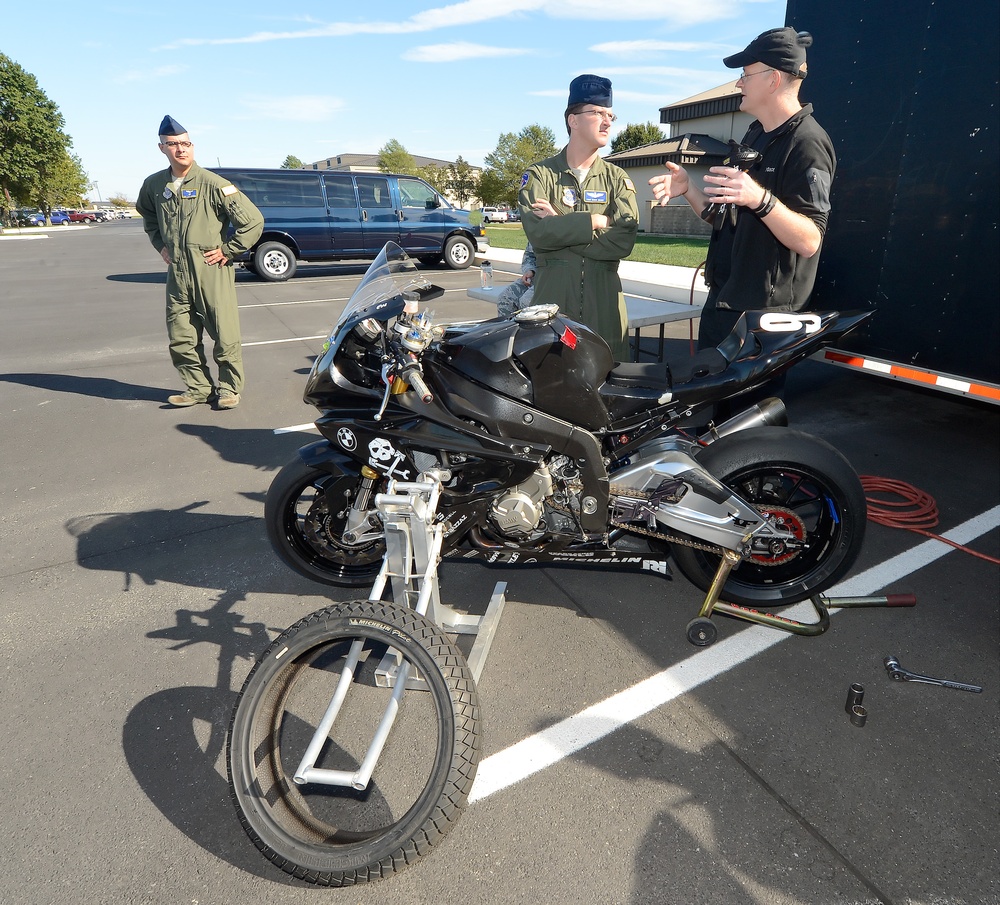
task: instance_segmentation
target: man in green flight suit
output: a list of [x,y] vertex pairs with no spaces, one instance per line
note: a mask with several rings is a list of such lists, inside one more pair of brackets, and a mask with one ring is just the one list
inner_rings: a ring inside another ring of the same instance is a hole
[[620,362],[628,359],[627,316],[618,270],[620,260],[631,253],[639,226],[634,184],[622,169],[601,159],[598,152],[607,145],[613,121],[611,81],[588,73],[571,81],[565,119],[569,141],[559,154],[531,166],[522,178],[519,200],[523,228],[537,256],[534,303],[539,304],[556,303],[564,314],[589,326],[605,339]]
[[[239,404],[244,378],[233,260],[257,243],[265,223],[258,208],[230,181],[198,166],[193,159],[192,144],[185,129],[170,116],[165,116],[159,127],[160,149],[171,165],[145,179],[135,205],[150,241],[168,266],[166,319],[171,359],[186,387],[185,392],[167,397],[171,406],[184,407],[206,402],[217,396],[219,409],[230,409]],[[218,389],[214,386],[203,343],[203,332],[207,332],[214,342],[213,356],[219,370]],[[226,239],[228,225],[235,227],[234,235]]]

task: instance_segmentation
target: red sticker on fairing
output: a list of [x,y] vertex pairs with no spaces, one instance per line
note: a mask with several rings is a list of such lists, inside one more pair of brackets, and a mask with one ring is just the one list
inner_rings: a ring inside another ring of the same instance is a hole
[[560,341],[571,349],[575,349],[577,344],[578,338],[575,333],[571,330],[569,326],[565,326],[562,334],[560,337]]

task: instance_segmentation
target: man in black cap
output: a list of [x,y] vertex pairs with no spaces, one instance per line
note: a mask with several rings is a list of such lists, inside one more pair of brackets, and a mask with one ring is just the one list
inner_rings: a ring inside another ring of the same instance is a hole
[[[185,407],[217,399],[220,409],[230,409],[239,404],[244,378],[233,260],[256,244],[263,230],[263,217],[253,203],[228,180],[198,166],[193,159],[192,144],[185,129],[170,116],[164,116],[159,129],[159,147],[171,165],[145,179],[136,203],[149,239],[168,266],[166,319],[171,359],[187,389],[167,398],[172,406]],[[213,355],[219,370],[218,387],[214,384],[203,345],[204,331],[214,340]],[[227,240],[226,231],[231,224],[236,230]]]
[[601,159],[598,152],[608,144],[613,121],[611,81],[588,73],[572,80],[564,118],[570,141],[559,154],[531,166],[522,178],[519,201],[523,227],[537,258],[534,303],[539,304],[556,303],[564,314],[589,326],[606,339],[618,361],[628,360],[627,317],[618,271],[619,261],[631,253],[639,226],[634,184],[622,169]]
[[738,215],[714,226],[708,254],[705,278],[710,290],[699,328],[699,348],[717,346],[729,333],[743,311],[760,309],[795,311],[805,308],[813,288],[820,250],[830,211],[830,190],[837,163],[831,139],[813,118],[811,105],[799,102],[799,89],[807,73],[806,48],[812,44],[812,36],[787,27],[763,32],[743,52],[724,58],[726,67],[743,69],[736,83],[742,89],[741,109],[756,117],[742,141],[762,155],[748,172],[722,166],[711,167],[702,187],[695,185],[681,166],[667,162],[667,173],[648,180],[662,205],[681,194],[699,216],[717,210],[709,205],[737,205]]

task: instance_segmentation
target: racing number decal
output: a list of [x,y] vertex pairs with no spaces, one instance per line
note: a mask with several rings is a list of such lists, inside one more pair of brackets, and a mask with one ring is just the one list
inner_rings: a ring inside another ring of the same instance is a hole
[[760,315],[760,325],[763,330],[770,332],[793,332],[804,326],[807,335],[818,331],[820,327],[820,317],[814,314],[801,314],[786,312],[771,312]]

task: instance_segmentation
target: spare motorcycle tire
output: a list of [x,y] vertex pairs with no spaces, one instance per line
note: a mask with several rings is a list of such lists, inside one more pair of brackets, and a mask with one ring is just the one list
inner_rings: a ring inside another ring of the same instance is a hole
[[[380,601],[356,600],[333,605],[307,616],[281,634],[260,657],[245,681],[231,719],[226,752],[230,792],[242,825],[260,852],[278,867],[296,877],[322,886],[351,886],[391,874],[418,859],[455,826],[467,803],[480,759],[479,708],[475,681],[463,656],[438,625],[411,609]],[[382,714],[395,714],[383,747],[376,747]],[[322,771],[353,773],[353,787],[318,775]],[[420,684],[401,690],[403,701],[390,702],[397,680],[405,683],[407,674]],[[360,778],[369,752],[376,749],[376,763],[368,781]],[[318,738],[324,740],[313,759],[309,753]],[[332,709],[331,698],[339,701],[328,724],[324,723]],[[303,764],[317,768],[301,774]]]
[[[755,556],[740,563],[724,586],[720,599],[745,606],[792,604],[821,593],[841,579],[854,564],[864,540],[867,512],[864,492],[859,477],[843,455],[820,438],[784,428],[766,427],[743,430],[713,443],[696,454],[697,461],[715,477],[756,508],[784,522],[809,543],[807,548],[790,553]],[[718,567],[719,556],[675,543],[673,550],[675,562],[685,576],[700,589],[707,591]]]

